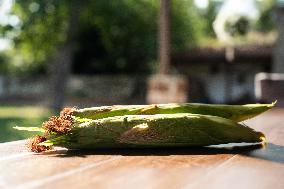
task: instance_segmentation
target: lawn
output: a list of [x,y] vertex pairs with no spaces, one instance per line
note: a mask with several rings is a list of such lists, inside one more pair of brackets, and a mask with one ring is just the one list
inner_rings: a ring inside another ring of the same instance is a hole
[[35,126],[40,127],[43,121],[46,120],[49,115],[50,114],[48,110],[42,107],[26,106],[0,106],[0,142],[5,142],[23,139],[28,138],[35,134],[40,134],[38,133],[29,133],[25,131],[19,131],[12,128],[15,126]]

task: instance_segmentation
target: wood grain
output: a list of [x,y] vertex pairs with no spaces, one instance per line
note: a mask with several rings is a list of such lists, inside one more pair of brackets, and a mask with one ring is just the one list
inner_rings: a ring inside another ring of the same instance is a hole
[[0,144],[0,188],[94,188],[169,188],[272,188],[277,189],[284,188],[284,134],[284,110],[277,109],[266,113],[246,122],[249,125],[256,129],[265,133],[267,137],[267,145],[263,147],[259,146],[249,147],[228,148],[228,146],[222,146],[206,148],[190,148],[146,149],[134,149],[79,151],[67,151],[67,149],[57,148],[55,152],[37,154],[26,151],[25,146],[26,141],[18,141]]

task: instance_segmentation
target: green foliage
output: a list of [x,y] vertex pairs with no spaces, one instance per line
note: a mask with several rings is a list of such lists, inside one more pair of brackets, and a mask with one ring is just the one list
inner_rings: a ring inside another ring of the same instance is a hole
[[[159,6],[158,1],[142,1],[125,0],[121,1],[92,1],[84,12],[78,37],[79,45],[74,66],[74,70],[81,72],[118,73],[149,72],[153,67],[151,64],[157,55],[157,30],[158,10]],[[177,51],[187,47],[196,45],[200,36],[201,30],[196,11],[193,6],[191,1],[180,1],[174,0],[172,6],[172,43],[173,51]]]
[[247,17],[243,16],[238,16],[240,17],[234,17],[233,19],[227,20],[227,22],[225,24],[225,30],[232,36],[243,36],[247,34],[250,28],[250,22]]
[[81,25],[78,36],[78,49],[75,64],[75,70],[87,69],[92,72],[127,72],[144,71],[149,67],[145,64],[151,60],[155,56],[156,48],[156,24],[157,8],[156,4],[150,1],[143,1],[124,0],[120,1],[92,1],[85,9],[82,16]]
[[0,74],[6,74],[8,71],[8,67],[7,63],[9,58],[8,57],[5,53],[1,52],[3,53],[0,53]]
[[208,6],[204,11],[200,10],[201,12],[201,16],[203,17],[204,21],[204,32],[206,33],[207,37],[215,38],[216,36],[215,32],[213,28],[213,24],[215,19],[218,12],[217,11],[219,3],[220,2],[216,1],[209,0],[208,5]]
[[17,72],[33,71],[42,69],[42,63],[46,61],[54,51],[57,45],[64,42],[65,38],[66,22],[68,15],[68,8],[63,1],[49,0],[51,1],[29,0],[23,1],[17,0],[13,7],[12,14],[16,15],[20,19],[21,23],[14,27],[10,28],[10,30],[5,32],[15,33],[13,40],[15,48],[11,52],[13,58],[11,68]]
[[260,16],[256,24],[256,29],[263,32],[268,32],[275,29],[274,14],[274,10],[276,1],[274,0],[263,0],[258,3],[258,7],[260,11]]
[[[75,47],[73,67],[73,72],[78,73],[149,73],[156,67],[154,63],[157,58],[157,30],[160,1],[154,0],[121,0],[117,1],[103,0],[96,0],[94,1],[86,0],[80,3],[79,20],[73,40]],[[8,72],[13,73],[24,73],[28,72],[32,74],[41,73],[45,73],[48,65],[52,62],[52,58],[55,52],[66,42],[68,35],[67,31],[70,20],[71,9],[74,4],[75,0],[50,0],[46,1],[36,0],[15,0],[12,13],[20,19],[19,25],[10,25],[0,26],[0,37],[5,37],[13,40],[14,48],[5,56],[0,55],[0,72],[4,73]],[[171,24],[172,32],[172,48],[173,52],[181,51],[187,48],[198,46],[205,36],[208,44],[208,37],[215,38],[215,34],[212,25],[214,21],[220,1],[210,1],[207,9],[199,10],[194,6],[192,0],[172,0]],[[274,29],[275,25],[273,21],[273,9],[275,4],[275,0],[256,1],[260,12],[260,17],[253,29],[263,32],[268,32]],[[226,29],[233,35],[244,35],[248,30],[251,24],[244,18],[241,17],[236,20],[231,21],[226,24]]]
[[[78,29],[74,41],[76,45],[74,68],[77,72],[89,73],[118,73],[149,72],[153,66],[150,64],[156,59],[157,53],[157,25],[159,6],[159,1],[153,0],[143,0],[141,1],[131,0],[109,1],[101,0],[94,1],[84,1],[79,13],[79,20]],[[55,0],[44,1],[38,0],[16,0],[13,9],[13,14],[19,17],[21,23],[17,26],[3,28],[8,32],[14,33],[13,39],[15,46],[13,53],[13,68],[20,71],[43,70],[51,59],[54,53],[66,40],[72,1],[62,0],[61,1]],[[192,0],[172,0],[172,38],[173,50],[176,51],[197,45],[202,33],[202,24],[198,17],[197,11],[193,5]]]
[[200,39],[203,35],[202,28],[203,30],[204,24],[202,20],[199,16],[198,11],[191,0],[173,0],[172,3],[172,43],[173,51],[175,51],[184,50],[185,48],[194,47],[198,45]]

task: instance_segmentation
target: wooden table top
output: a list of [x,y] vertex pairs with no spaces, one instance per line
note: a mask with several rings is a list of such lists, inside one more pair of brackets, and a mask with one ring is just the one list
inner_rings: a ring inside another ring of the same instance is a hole
[[275,109],[246,122],[250,126],[265,133],[267,138],[267,142],[266,146],[242,147],[231,149],[222,147],[212,148],[185,148],[163,149],[144,149],[136,150],[132,149],[112,150],[76,151],[69,151],[58,147],[56,152],[37,154],[25,151],[25,141],[19,141],[4,143],[0,144],[0,188],[17,188],[21,189],[34,188],[121,188],[125,189],[130,188],[199,188],[238,189],[242,188],[259,189],[263,188],[284,189],[284,109]]

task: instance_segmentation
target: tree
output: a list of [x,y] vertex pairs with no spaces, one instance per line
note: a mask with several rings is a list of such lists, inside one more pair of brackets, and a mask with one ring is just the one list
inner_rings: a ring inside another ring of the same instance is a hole
[[74,52],[75,36],[77,32],[77,26],[80,15],[80,9],[83,4],[75,0],[65,1],[40,1],[33,1],[16,1],[13,11],[21,20],[21,24],[18,28],[14,28],[20,30],[19,35],[14,38],[15,50],[19,52],[20,58],[15,60],[24,61],[23,67],[28,67],[35,64],[40,65],[48,60],[48,64],[46,64],[46,72],[49,72],[50,87],[48,96],[50,101],[49,106],[55,111],[60,110],[63,104],[66,85],[69,75]]
[[234,19],[228,19],[225,24],[225,31],[228,33],[232,36],[243,36],[247,34],[250,28],[250,22],[248,18],[244,16],[236,16],[232,18]]
[[67,1],[60,1],[52,0],[48,1],[32,0],[28,0],[24,1],[16,0],[13,7],[12,14],[16,15],[20,20],[20,24],[13,27],[11,26],[8,32],[15,33],[13,40],[15,48],[13,49],[15,58],[13,58],[13,63],[20,66],[17,71],[22,72],[41,69],[44,66],[46,69],[47,61],[45,60],[49,60],[57,49],[57,45],[58,46],[62,44],[66,41],[66,31],[68,26],[67,22],[68,22],[69,13]]
[[258,2],[258,8],[260,11],[260,15],[258,20],[256,24],[256,29],[262,32],[268,32],[276,29],[275,24],[275,22],[274,17],[275,17],[274,13],[275,5],[276,1],[274,0],[266,0],[264,1]]
[[200,13],[201,15],[204,19],[204,30],[207,36],[213,38],[217,37],[216,36],[215,32],[213,28],[213,24],[215,19],[218,12],[218,6],[220,5],[220,1],[217,1],[209,0],[207,8],[204,10],[200,10]]
[[49,67],[51,79],[50,77],[50,102],[49,104],[52,110],[56,111],[60,111],[64,103],[65,95],[66,88],[71,69],[71,65],[73,61],[73,57],[75,45],[75,36],[77,32],[78,28],[77,29],[79,14],[81,9],[84,4],[83,2],[79,2],[76,0],[72,0],[74,1],[69,1],[68,6],[69,12],[69,18],[67,19],[66,38],[64,42],[57,47],[57,52],[54,54],[52,62]]
[[[159,1],[149,1],[122,0],[120,1],[93,1],[89,5],[83,16],[78,37],[78,48],[75,56],[74,71],[80,71],[92,73],[148,73],[152,71],[153,63],[156,59],[157,55],[157,25]],[[190,0],[174,0],[172,3],[172,50],[175,52],[189,47],[193,47],[197,45],[202,33],[201,23],[199,21],[197,11]]]
[[[138,1],[132,0],[110,1],[99,0],[97,1],[84,1],[85,5],[78,14],[77,30],[74,37],[75,44],[73,70],[79,73],[131,73],[135,72],[150,73],[153,66],[151,63],[157,58],[156,50],[157,46],[156,38],[157,36],[157,17],[159,1],[153,0],[148,0]],[[47,72],[47,68],[58,46],[62,45],[66,40],[66,33],[68,29],[68,21],[70,14],[70,5],[73,1],[63,0],[59,1],[55,0],[44,1],[36,0],[28,0],[24,1],[16,0],[13,10],[13,14],[17,15],[21,21],[19,26],[15,27],[10,27],[10,31],[17,33],[13,39],[15,46],[14,61],[16,65],[22,65],[17,69],[20,71],[43,70],[40,72]],[[202,23],[199,21],[197,11],[193,5],[191,0],[173,0],[172,11],[172,39],[173,51],[177,51],[189,47],[196,46],[202,34]]]
[[[151,72],[153,66],[152,62],[156,60],[157,48],[157,17],[159,1],[153,0],[145,0],[141,1],[131,0],[109,1],[101,0],[91,1],[85,0],[82,2],[75,0],[50,0],[46,1],[36,0],[15,0],[12,14],[16,15],[20,20],[20,24],[16,26],[9,26],[7,31],[14,33],[13,40],[15,46],[12,58],[16,65],[21,65],[18,71],[42,70],[42,73],[50,74],[53,85],[52,91],[58,92],[50,95],[57,103],[53,103],[55,109],[59,109],[63,102],[64,90],[71,67],[71,62],[73,65],[73,71],[79,73],[147,73]],[[195,46],[202,34],[197,12],[193,5],[191,0],[173,0],[172,11],[172,37],[173,51],[178,51],[185,48]]]

